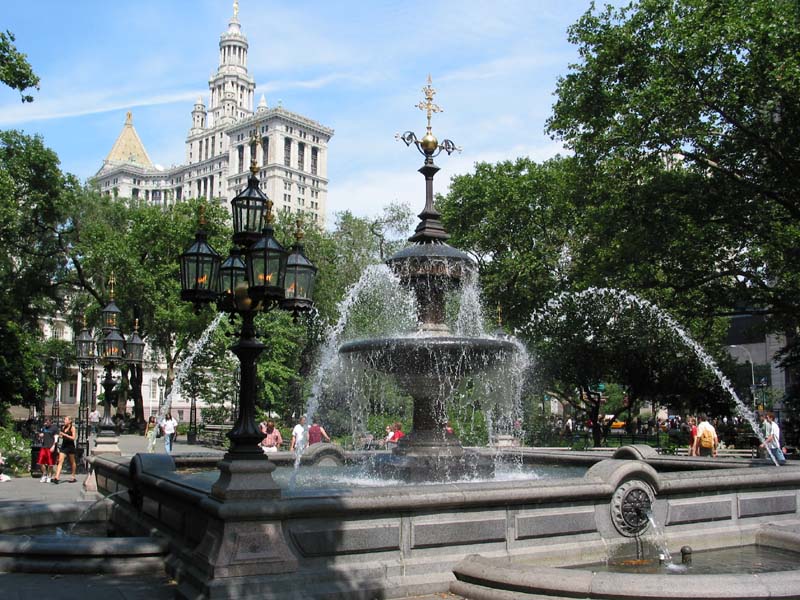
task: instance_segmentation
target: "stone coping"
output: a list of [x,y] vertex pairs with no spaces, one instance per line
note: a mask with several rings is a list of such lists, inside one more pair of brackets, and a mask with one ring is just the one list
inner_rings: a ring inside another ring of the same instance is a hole
[[126,488],[140,486],[145,494],[178,506],[183,503],[199,507],[208,514],[223,518],[278,519],[297,517],[311,513],[327,516],[357,512],[364,514],[420,509],[481,508],[519,504],[542,504],[562,501],[566,493],[571,501],[610,499],[622,479],[636,477],[648,481],[661,498],[687,493],[716,493],[721,490],[748,489],[795,489],[800,486],[800,468],[780,467],[780,477],[776,479],[776,467],[757,469],[725,469],[660,473],[643,460],[607,459],[591,468],[584,477],[555,480],[454,483],[377,488],[338,489],[329,491],[314,490],[308,494],[297,492],[266,502],[259,500],[224,503],[210,496],[211,482],[205,478],[176,473],[167,467],[144,469],[132,480],[126,459],[98,456],[92,461],[99,473]]
[[[641,599],[714,599],[725,600],[775,598],[797,598],[800,587],[800,570],[756,574],[696,575],[640,574],[597,572],[586,570],[511,564],[508,559],[494,559],[473,555],[462,560],[454,569],[456,581],[450,584],[450,591],[475,600],[502,600],[532,598],[542,598]],[[800,552],[800,529],[770,524],[762,527],[756,535],[756,543]]]

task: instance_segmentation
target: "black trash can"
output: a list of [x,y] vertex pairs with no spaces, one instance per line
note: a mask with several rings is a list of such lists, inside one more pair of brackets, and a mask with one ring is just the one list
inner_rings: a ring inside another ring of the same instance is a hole
[[41,446],[32,443],[31,450],[31,477],[41,477],[41,469],[38,463],[38,457]]

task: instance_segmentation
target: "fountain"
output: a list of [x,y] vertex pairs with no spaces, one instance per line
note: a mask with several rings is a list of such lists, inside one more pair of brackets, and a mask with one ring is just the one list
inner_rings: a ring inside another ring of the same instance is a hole
[[453,336],[445,322],[445,304],[447,292],[459,288],[461,281],[475,275],[476,265],[467,254],[447,244],[448,236],[433,205],[433,178],[440,168],[434,164],[434,158],[444,151],[449,154],[458,149],[451,140],[440,143],[431,131],[431,114],[440,110],[433,102],[434,90],[429,79],[427,86],[423,88],[426,100],[418,106],[427,112],[427,134],[419,141],[412,131],[399,136],[407,145],[414,144],[424,157],[424,164],[419,170],[426,180],[426,201],[416,231],[409,241],[413,243],[389,258],[387,263],[403,286],[413,290],[417,302],[420,327],[417,335],[401,337],[384,337],[351,341],[341,346],[339,352],[381,372],[391,374],[400,386],[413,400],[413,430],[401,439],[391,455],[377,464],[380,474],[407,481],[444,481],[460,479],[467,475],[491,476],[495,465],[490,458],[464,449],[457,437],[446,431],[447,417],[446,402],[463,378],[489,370],[497,363],[509,361],[516,349],[512,341],[497,338]]
[[[328,362],[336,354],[390,376],[415,400],[413,430],[392,454],[384,453],[386,469],[405,480],[399,484],[377,487],[322,486],[288,489],[271,477],[276,465],[254,451],[256,440],[251,410],[240,412],[234,449],[219,466],[226,488],[215,482],[216,473],[181,473],[175,469],[180,457],[139,454],[129,461],[108,455],[92,459],[100,492],[114,496],[110,518],[115,528],[130,535],[156,535],[168,541],[167,572],[176,579],[178,598],[356,599],[397,598],[451,591],[469,598],[550,597],[638,598],[691,597],[698,584],[689,574],[677,584],[630,574],[606,574],[563,569],[606,560],[658,523],[661,546],[674,552],[686,544],[696,551],[755,544],[791,550],[800,550],[800,468],[763,469],[764,462],[664,457],[648,446],[627,446],[610,453],[515,449],[524,460],[589,465],[586,475],[544,480],[474,481],[458,478],[481,462],[444,430],[446,399],[464,378],[490,379],[491,362],[509,362],[517,345],[509,339],[477,336],[445,327],[444,298],[475,269],[467,256],[445,244],[446,234],[432,205],[433,156],[456,149],[451,141],[438,142],[429,129],[421,141],[408,132],[401,137],[408,144],[415,143],[425,157],[426,205],[411,245],[389,259],[389,268],[417,297],[420,332],[356,340],[326,349]],[[800,585],[800,568],[757,577],[737,575],[704,580],[705,597],[746,598],[795,597]],[[238,350],[257,350],[250,314]],[[429,82],[424,110],[435,113]],[[433,484],[417,485],[420,474],[433,478]],[[243,392],[239,401],[254,400]]]

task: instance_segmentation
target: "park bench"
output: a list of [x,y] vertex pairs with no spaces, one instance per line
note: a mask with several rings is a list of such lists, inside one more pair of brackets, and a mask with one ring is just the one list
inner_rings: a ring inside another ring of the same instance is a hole
[[226,434],[233,428],[233,423],[215,424],[211,424],[203,424],[198,436],[201,442],[213,446],[223,446],[226,438]]

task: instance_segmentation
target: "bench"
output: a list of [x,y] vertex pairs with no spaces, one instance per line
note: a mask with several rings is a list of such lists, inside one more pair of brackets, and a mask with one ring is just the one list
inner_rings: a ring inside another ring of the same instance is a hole
[[[719,448],[717,454],[719,458],[742,458],[751,459],[758,458],[758,448]],[[688,456],[688,447],[678,447],[675,451],[675,455],[684,456]]]
[[234,424],[204,424],[198,433],[198,437],[201,441],[203,443],[213,446],[223,446],[226,439],[226,435],[232,428]]

